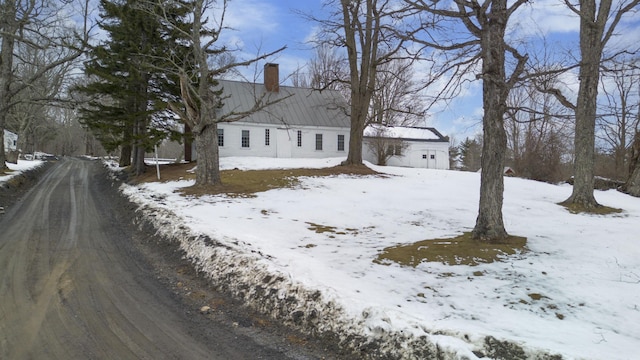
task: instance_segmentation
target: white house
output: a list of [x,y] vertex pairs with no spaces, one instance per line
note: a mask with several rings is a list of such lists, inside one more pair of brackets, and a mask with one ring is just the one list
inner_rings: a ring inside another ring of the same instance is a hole
[[449,169],[449,139],[432,127],[409,127],[370,125],[365,128],[363,146],[363,158],[375,164],[379,163],[379,157],[383,157],[387,165],[419,168],[442,169]]
[[18,154],[17,147],[18,135],[9,131],[4,128],[4,150],[7,162],[17,163],[19,152]]
[[258,102],[278,102],[237,121],[218,123],[218,143],[221,157],[236,156],[249,156],[291,158],[307,158],[346,157],[349,145],[350,120],[345,111],[345,100],[339,92],[331,90],[317,90],[279,85],[279,70],[277,64],[266,64],[264,71],[264,84],[224,80],[218,80],[223,89],[223,106],[218,111],[222,114],[240,113],[250,109]]
[[[313,158],[346,157],[349,149],[350,119],[347,113],[348,107],[344,98],[337,90],[321,90],[280,85],[278,64],[268,63],[264,69],[264,84],[226,80],[218,80],[222,90],[223,105],[218,111],[220,115],[238,114],[250,110],[257,103],[276,102],[266,108],[236,121],[218,123],[218,139],[220,157],[240,156],[250,156],[284,158]],[[393,127],[391,132],[387,131],[384,136],[401,140],[405,149],[398,148],[388,161],[387,165],[449,169],[448,148],[448,139],[432,128],[411,128]],[[363,158],[374,163],[370,147],[379,132],[373,131],[368,126],[363,145]],[[195,149],[192,145],[192,160],[196,159]]]
[[17,147],[18,135],[11,132],[5,129],[4,132],[4,148],[5,152],[13,151],[17,151]]

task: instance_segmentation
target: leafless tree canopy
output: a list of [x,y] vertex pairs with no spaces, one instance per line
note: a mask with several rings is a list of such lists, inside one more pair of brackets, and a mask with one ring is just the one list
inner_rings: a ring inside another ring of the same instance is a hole
[[[405,35],[429,48],[453,55],[456,60],[449,68],[455,72],[473,69],[471,65],[481,61],[481,69],[475,76],[483,82],[483,136],[482,169],[479,211],[473,233],[474,238],[484,241],[499,241],[508,237],[502,218],[503,185],[503,172],[505,161],[507,140],[504,125],[504,118],[507,111],[507,99],[511,90],[515,87],[524,72],[528,57],[522,54],[514,47],[505,42],[505,32],[512,15],[527,1],[521,0],[509,3],[505,0],[488,0],[483,2],[455,0],[453,4],[436,2],[404,0],[410,9],[414,9],[421,20],[421,26]],[[444,24],[451,25],[465,33],[453,32],[449,27],[449,34],[439,31]],[[512,58],[515,64],[509,73],[506,68],[508,56]]]
[[580,82],[577,100],[574,108],[576,118],[574,144],[575,151],[574,170],[574,182],[572,194],[563,204],[588,211],[600,206],[594,196],[594,165],[595,133],[597,110],[598,89],[600,82],[600,71],[605,53],[605,47],[614,35],[617,27],[623,16],[636,8],[640,0],[621,1],[614,4],[612,0],[604,0],[597,2],[593,0],[581,0],[577,3],[565,0],[566,6],[580,18],[580,65],[579,76]]
[[[63,81],[61,77],[67,73],[69,64],[80,56],[90,34],[88,0],[82,0],[61,2],[50,0],[2,0],[0,4],[0,38],[1,42],[0,59],[0,141],[3,135],[9,117],[18,113],[16,105],[31,102],[52,102],[56,100],[59,93],[55,91],[55,87],[60,87]],[[39,93],[31,91],[38,81],[45,81],[54,87]],[[5,167],[4,147],[0,147],[0,169]],[[73,19],[84,19],[77,23]]]
[[638,121],[640,81],[639,59],[623,59],[606,66],[602,73],[601,86],[603,94],[596,129],[597,139],[604,143],[605,151],[609,152],[613,160],[613,169],[608,176],[617,180],[626,180],[630,174],[631,152],[634,135],[639,125]]
[[[180,80],[181,96],[181,103],[170,103],[170,109],[179,115],[182,120],[193,132],[198,158],[198,166],[196,172],[196,185],[201,186],[221,184],[219,164],[219,152],[217,140],[217,123],[236,121],[276,103],[265,98],[266,94],[256,100],[253,107],[232,113],[220,114],[216,109],[220,108],[224,98],[216,80],[221,78],[230,71],[242,66],[247,66],[268,58],[281,51],[284,47],[268,53],[261,54],[252,59],[240,60],[228,55],[231,51],[218,42],[222,32],[228,30],[224,25],[229,0],[195,0],[182,5],[189,7],[188,16],[192,26],[185,28],[176,24],[173,29],[181,34],[191,50],[189,57],[190,61],[185,62],[180,59],[172,59],[169,51],[167,59],[173,66],[162,70],[177,74]],[[170,17],[165,14],[159,15],[170,24]],[[214,13],[213,17],[209,17],[210,12]]]

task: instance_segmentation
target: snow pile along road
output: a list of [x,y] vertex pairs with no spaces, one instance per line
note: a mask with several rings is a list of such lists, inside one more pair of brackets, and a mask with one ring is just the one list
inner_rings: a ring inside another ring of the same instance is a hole
[[[429,239],[450,238],[472,229],[477,211],[479,174],[450,171],[369,166],[391,176],[381,177],[355,177],[302,178],[298,188],[270,190],[251,198],[233,198],[221,195],[186,199],[174,191],[194,183],[188,181],[122,186],[123,193],[140,205],[140,220],[152,222],[162,237],[179,240],[188,257],[215,282],[263,311],[312,333],[330,331],[340,335],[342,344],[373,356],[387,355],[396,358],[528,358],[551,359],[565,358],[604,359],[634,359],[640,339],[640,248],[637,228],[640,218],[640,200],[614,191],[596,192],[596,197],[601,204],[623,209],[623,213],[609,216],[576,215],[555,204],[568,197],[572,188],[506,177],[504,215],[507,230],[512,234],[527,237],[529,251],[497,262],[472,266],[427,262],[411,267],[373,262],[384,248]],[[342,159],[321,160],[301,159],[223,158],[223,168],[269,168],[322,167],[337,165]]]
[[40,160],[34,160],[30,161],[26,160],[18,160],[18,164],[6,163],[6,164],[9,169],[8,173],[4,175],[0,175],[0,184],[8,182],[11,179],[27,171],[32,170],[38,167],[43,165],[44,162]]

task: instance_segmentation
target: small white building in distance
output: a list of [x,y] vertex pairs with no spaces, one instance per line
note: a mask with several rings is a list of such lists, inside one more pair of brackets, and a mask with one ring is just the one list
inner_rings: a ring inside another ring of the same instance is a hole
[[364,159],[374,164],[382,165],[436,169],[449,169],[449,140],[434,128],[428,127],[407,127],[372,124],[365,128],[364,135],[363,155]]

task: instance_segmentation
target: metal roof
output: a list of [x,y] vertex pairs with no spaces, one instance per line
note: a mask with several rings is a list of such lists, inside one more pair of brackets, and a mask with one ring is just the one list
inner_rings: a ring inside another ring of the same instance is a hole
[[223,107],[219,110],[223,114],[246,111],[252,108],[258,100],[264,103],[282,100],[238,121],[249,123],[279,125],[288,127],[305,126],[350,128],[350,120],[346,113],[347,107],[346,101],[338,91],[332,90],[319,90],[286,86],[279,86],[279,92],[267,92],[263,84],[226,80],[219,80],[218,91],[221,86],[223,90]]

